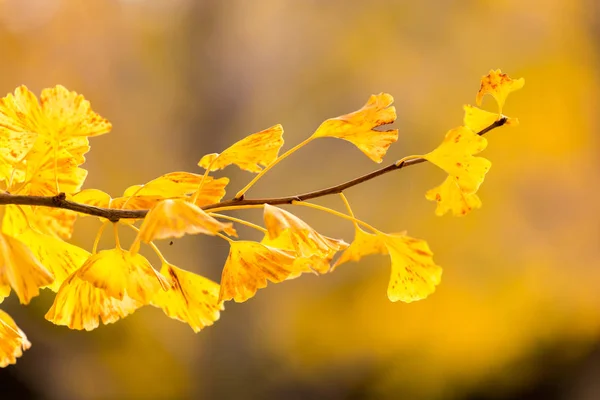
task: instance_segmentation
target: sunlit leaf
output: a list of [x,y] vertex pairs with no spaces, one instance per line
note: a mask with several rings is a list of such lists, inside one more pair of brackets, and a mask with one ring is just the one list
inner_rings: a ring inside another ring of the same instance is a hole
[[402,235],[384,234],[380,234],[387,248],[392,261],[391,268],[392,269],[390,281],[388,288],[388,298],[393,302],[397,301],[410,302],[423,299],[435,291],[436,286],[441,282],[442,269],[433,262],[432,253],[425,241]]
[[468,128],[463,126],[450,130],[446,135],[442,143],[434,150],[423,157],[444,170],[454,179],[462,191],[468,194],[476,192],[484,179],[485,175],[491,166],[491,162],[485,158],[472,156],[485,149],[487,145],[487,140],[483,137],[478,135]]
[[151,304],[162,309],[170,317],[188,323],[194,332],[198,332],[207,326],[212,325],[215,321],[219,319],[220,311],[224,309],[222,302],[219,301],[219,292],[220,288],[218,284],[202,276],[184,270],[169,264],[163,264],[161,272],[170,282],[170,288],[166,291],[158,291],[151,301]]
[[284,250],[273,248],[253,241],[237,241],[231,243],[229,254],[222,272],[219,301],[232,300],[243,302],[254,296],[258,290],[267,286],[267,280],[276,283],[298,276],[294,264],[295,258],[293,253]]
[[488,93],[492,95],[498,104],[499,110],[499,114],[501,114],[507,96],[512,92],[522,88],[525,82],[523,78],[513,80],[506,74],[502,73],[500,69],[490,71],[486,76],[482,77],[481,86],[476,97],[476,102],[479,107],[481,105],[483,97]]
[[75,272],[77,278],[90,282],[94,287],[104,290],[108,296],[121,300],[125,297],[129,297],[143,304],[148,304],[159,290],[165,290],[169,287],[168,282],[163,276],[154,270],[148,260],[140,254],[133,254],[128,251],[118,248],[101,251],[89,257],[80,269]]
[[212,177],[208,177],[203,184],[201,189],[196,200],[195,204],[200,207],[220,202],[226,194],[225,188],[229,182],[229,178],[224,177],[217,179],[212,179]]
[[222,223],[209,215],[197,206],[182,199],[175,200],[165,200],[160,202],[153,208],[150,211],[145,218],[140,229],[139,236],[142,241],[147,242],[160,239],[181,237],[186,234],[200,234],[215,235],[221,230],[235,237],[236,233],[231,223]]
[[389,253],[381,236],[379,235],[366,232],[356,225],[355,230],[355,236],[353,241],[350,245],[341,255],[336,261],[332,268],[333,269],[346,262],[351,261],[358,261],[363,257],[372,254],[385,254]]
[[457,184],[455,179],[449,175],[442,184],[426,192],[426,199],[437,202],[437,206],[435,211],[436,215],[441,216],[450,210],[456,216],[464,216],[474,209],[480,208],[482,204],[481,201],[476,193],[464,193]]
[[390,94],[384,93],[371,96],[365,105],[360,109],[354,112],[324,121],[313,134],[312,137],[333,137],[343,139],[352,143],[371,159],[378,163],[382,162],[389,146],[397,140],[398,136],[398,130],[394,129],[383,131],[373,129],[383,125],[393,123],[396,119],[396,112],[395,107],[391,106],[393,102],[393,98]]
[[75,330],[93,330],[99,326],[99,319],[105,324],[112,323],[130,314],[143,305],[141,302],[137,301],[126,295],[120,299],[110,296],[106,290],[96,287],[91,283],[78,277],[78,270],[65,280],[58,291],[51,307],[44,317],[56,325],[63,325]]
[[22,356],[24,350],[30,349],[31,345],[23,331],[19,328],[11,317],[7,313],[0,309],[0,368],[16,363],[16,359]]
[[301,219],[290,213],[280,208],[266,204],[264,207],[264,219],[268,234],[269,239],[273,240],[283,235],[282,240],[290,242],[289,245],[281,245],[285,249],[293,249],[296,253],[298,257],[309,258],[315,256],[330,260],[336,252],[344,249],[349,245],[342,240],[333,239],[320,234]]
[[477,133],[488,127],[498,120],[502,117],[508,118],[504,125],[509,126],[515,127],[519,125],[519,120],[516,118],[509,118],[505,116],[494,113],[492,113],[470,105],[464,105],[465,114],[464,119],[464,126],[470,129],[474,132]]
[[39,288],[50,285],[54,279],[53,275],[37,260],[29,248],[23,243],[17,239],[0,232],[0,286],[6,287],[8,284],[14,290],[22,304],[28,304],[33,297],[39,295]]
[[284,142],[282,137],[283,133],[283,127],[279,124],[265,130],[252,134],[237,142],[219,154],[215,153],[205,155],[199,162],[198,165],[211,171],[222,169],[229,165],[234,164],[244,170],[256,173],[260,172],[262,168],[272,163],[277,157],[280,149]]

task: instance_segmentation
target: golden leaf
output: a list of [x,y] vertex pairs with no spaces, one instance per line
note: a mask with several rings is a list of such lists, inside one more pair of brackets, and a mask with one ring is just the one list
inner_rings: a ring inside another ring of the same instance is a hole
[[352,143],[371,159],[377,163],[381,163],[390,145],[396,141],[398,137],[398,130],[394,129],[383,131],[376,130],[373,128],[392,123],[396,120],[396,112],[395,107],[391,106],[393,102],[393,97],[389,94],[385,93],[381,93],[377,95],[372,95],[364,106],[360,109],[354,112],[324,121],[313,134],[311,138],[326,137],[331,137],[343,139]]
[[435,212],[436,215],[441,216],[450,210],[456,216],[464,216],[474,209],[480,208],[482,204],[481,201],[476,193],[464,193],[457,184],[455,179],[449,175],[442,184],[426,192],[426,199],[437,202],[437,206]]
[[237,302],[243,302],[254,296],[258,290],[267,286],[267,280],[276,283],[298,276],[294,264],[295,258],[293,253],[267,246],[257,242],[247,241],[237,241],[231,243],[229,254],[223,269],[220,288],[219,301],[229,300],[233,299]]
[[75,330],[93,330],[99,326],[99,319],[105,324],[112,323],[132,313],[143,304],[126,295],[120,299],[110,296],[107,291],[96,287],[91,283],[78,277],[78,270],[67,278],[58,291],[54,301],[44,318],[57,325],[63,325]]
[[501,114],[507,96],[512,92],[522,88],[525,82],[523,78],[513,80],[506,74],[502,73],[500,69],[490,71],[486,76],[482,77],[481,85],[476,97],[476,102],[478,106],[481,106],[482,100],[485,94],[491,94],[497,102],[499,109],[499,114]]
[[6,286],[10,285],[19,298],[21,304],[28,304],[33,297],[39,295],[39,288],[49,285],[53,282],[54,278],[52,274],[36,259],[29,248],[19,240],[0,232],[0,286]]
[[272,163],[278,156],[279,151],[285,141],[282,139],[283,131],[282,126],[278,124],[265,130],[252,134],[237,142],[219,154],[215,153],[205,155],[199,162],[198,165],[203,168],[212,171],[222,169],[229,165],[234,164],[244,170],[255,173],[261,172],[262,168]]
[[128,251],[118,248],[101,251],[89,257],[80,269],[75,272],[76,277],[89,282],[95,287],[102,290],[109,296],[121,300],[126,296],[143,304],[148,304],[157,292],[162,289],[166,291],[169,286],[168,281],[160,274],[154,270],[148,260],[140,254],[133,254]]
[[491,162],[485,158],[472,156],[484,150],[487,145],[487,140],[483,137],[478,135],[468,128],[463,126],[450,130],[446,135],[442,143],[433,151],[422,157],[446,171],[456,182],[462,191],[468,194],[475,193],[484,179],[485,175],[491,166]]
[[0,368],[16,363],[16,359],[22,356],[24,350],[30,349],[31,345],[23,331],[19,328],[11,317],[7,313],[0,309]]
[[167,316],[188,323],[194,332],[198,332],[205,327],[213,324],[220,316],[220,311],[224,309],[222,302],[219,301],[219,284],[216,283],[202,276],[184,270],[169,264],[162,264],[161,273],[170,280],[171,284],[169,290],[165,291],[158,291],[152,300],[151,304],[162,309]]
[[423,299],[435,291],[435,287],[440,283],[441,279],[442,269],[433,262],[432,253],[425,241],[408,237],[403,235],[383,234],[379,234],[384,242],[390,255],[392,263],[391,268],[392,269],[390,281],[388,288],[388,297],[392,302],[402,301],[407,303]]
[[509,126],[515,127],[519,125],[519,120],[516,118],[511,118],[494,113],[489,112],[470,105],[464,105],[465,114],[464,119],[464,125],[468,128],[477,133],[488,127],[498,120],[502,117],[508,118],[504,125]]
[[217,179],[212,179],[212,177],[208,177],[204,182],[196,200],[195,204],[200,207],[217,203],[222,200],[226,193],[225,188],[229,182],[229,178],[224,177]]
[[140,228],[139,236],[142,241],[147,242],[159,239],[181,237],[185,234],[195,234],[200,233],[210,235],[214,235],[220,231],[223,231],[235,237],[236,233],[231,223],[223,223],[210,216],[199,207],[183,199],[176,199],[174,200],[165,200],[160,202],[150,210]]
[[298,257],[310,258],[314,256],[330,260],[337,251],[344,249],[349,245],[342,240],[333,239],[320,234],[306,223],[294,215],[284,210],[277,207],[265,204],[264,209],[264,219],[267,230],[269,239],[273,240],[285,234],[290,236],[284,236],[284,240],[290,242],[290,245],[283,245],[283,248],[294,250]]
[[341,255],[336,261],[331,270],[333,270],[343,263],[350,261],[358,261],[364,256],[372,254],[385,254],[389,253],[381,236],[379,235],[366,232],[356,225],[355,230],[355,236],[353,241],[350,245]]

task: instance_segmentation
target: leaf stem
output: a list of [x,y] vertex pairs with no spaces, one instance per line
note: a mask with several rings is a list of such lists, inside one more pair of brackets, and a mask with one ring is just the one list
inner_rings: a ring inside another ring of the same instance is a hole
[[327,207],[326,207],[312,203],[304,202],[305,201],[299,202],[295,201],[291,204],[296,205],[305,206],[326,212],[344,219],[346,219],[359,224],[376,233],[380,231],[369,224],[352,216],[347,215]]
[[215,217],[229,220],[238,223],[242,224],[260,231],[265,234],[268,232],[266,228],[260,226],[245,220],[241,219],[231,216],[212,212],[208,215]]
[[264,168],[241,190],[235,195],[234,200],[239,199],[241,200],[246,192],[268,171],[277,164],[281,161],[289,156],[310,142],[315,138],[310,137],[305,140],[292,148],[277,158],[270,164]]

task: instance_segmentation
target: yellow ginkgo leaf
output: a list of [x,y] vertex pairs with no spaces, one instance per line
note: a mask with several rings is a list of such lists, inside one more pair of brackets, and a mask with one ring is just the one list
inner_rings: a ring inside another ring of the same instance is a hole
[[278,124],[265,130],[252,134],[237,142],[219,154],[215,153],[205,155],[199,162],[198,165],[211,171],[222,169],[229,165],[234,164],[244,170],[255,173],[261,172],[262,168],[272,163],[278,156],[279,151],[285,141],[282,139],[283,131],[282,126]]
[[200,234],[215,235],[221,230],[232,236],[236,236],[236,232],[231,223],[222,223],[209,215],[197,206],[183,199],[176,199],[174,200],[165,200],[160,202],[150,210],[141,226],[139,234],[140,239],[147,243],[154,240],[160,239],[181,237],[186,234]]
[[23,351],[29,349],[31,345],[23,331],[19,328],[11,317],[7,313],[0,309],[0,369],[11,364],[15,364],[17,358],[22,357]]
[[196,205],[200,207],[217,203],[222,200],[226,193],[225,188],[229,182],[229,178],[224,177],[217,179],[212,179],[212,177],[207,177],[202,186],[195,202]]
[[5,286],[10,285],[19,298],[21,304],[28,304],[33,297],[39,295],[39,288],[49,285],[53,282],[54,278],[52,274],[36,259],[29,248],[23,243],[17,239],[0,232],[0,286]]
[[483,181],[486,173],[491,166],[491,162],[485,158],[472,156],[485,149],[487,145],[487,140],[483,137],[478,135],[466,127],[463,126],[450,130],[446,135],[442,143],[433,151],[422,157],[446,171],[449,175],[455,179],[458,185],[463,192],[468,194],[475,193]]
[[386,234],[379,234],[388,250],[392,262],[391,269],[391,276],[388,288],[388,297],[392,302],[402,301],[407,303],[423,299],[435,291],[436,286],[441,282],[442,269],[433,262],[432,253],[425,241],[402,235]]
[[0,303],[2,303],[5,298],[9,296],[11,289],[10,285],[6,284],[0,284]]
[[75,330],[93,330],[99,326],[99,319],[105,324],[112,323],[132,313],[144,304],[138,302],[125,294],[121,300],[109,295],[106,290],[98,288],[91,283],[78,277],[77,270],[65,280],[58,291],[54,301],[44,318],[57,325],[63,325]]
[[[171,172],[154,179],[142,185],[134,185],[125,190],[123,197],[147,195],[148,196],[159,196],[165,198],[170,198],[181,197],[185,195],[190,194],[196,191],[200,182],[202,179],[202,175],[186,172]],[[212,177],[206,177],[205,182],[212,179]]]
[[474,209],[480,208],[482,204],[481,201],[476,193],[464,193],[457,184],[455,179],[449,175],[442,184],[426,192],[426,199],[437,202],[437,206],[435,212],[436,215],[441,216],[450,210],[456,216],[464,216]]
[[169,264],[162,264],[161,273],[170,280],[171,285],[168,291],[159,291],[152,300],[151,304],[162,309],[169,317],[188,323],[194,332],[198,332],[207,326],[209,326],[219,319],[220,315],[220,311],[224,309],[222,302],[219,301],[219,292],[220,288],[218,284],[202,276],[181,269]]
[[358,261],[363,257],[372,254],[385,254],[389,253],[381,236],[379,235],[366,232],[356,225],[355,230],[355,236],[353,241],[350,245],[341,255],[336,261],[332,268],[332,270],[344,263],[350,261]]
[[92,111],[89,101],[85,100],[83,96],[71,91],[58,84],[56,87],[43,90],[40,97],[41,108],[44,126],[42,133],[57,140],[73,137],[87,137],[101,135],[110,131],[111,125],[108,121]]
[[490,71],[486,76],[482,77],[481,85],[476,97],[476,102],[479,107],[485,94],[491,94],[497,102],[499,109],[499,114],[501,114],[507,96],[512,92],[522,88],[525,82],[523,78],[513,80],[506,74],[502,73],[500,69]]
[[288,245],[280,245],[285,249],[294,250],[298,257],[309,258],[316,256],[330,260],[336,252],[347,248],[348,244],[342,240],[333,239],[320,234],[301,219],[290,213],[277,207],[265,204],[264,209],[264,216],[265,226],[268,232],[267,234],[269,239],[273,240],[283,235],[282,241],[291,243]]
[[385,93],[381,93],[377,95],[372,95],[364,106],[360,109],[354,112],[324,121],[312,135],[313,138],[324,137],[333,137],[343,139],[352,143],[371,159],[378,163],[382,162],[383,158],[391,144],[398,140],[398,129],[393,129],[385,131],[376,130],[373,128],[392,123],[396,120],[396,112],[395,107],[391,106],[393,102],[393,97],[389,94]]
[[511,118],[494,113],[492,113],[470,105],[464,105],[465,114],[463,122],[466,127],[477,133],[490,126],[502,117],[508,118],[504,124],[506,126],[510,126],[515,127],[519,125],[519,120],[516,118]]
[[159,290],[167,290],[169,286],[168,282],[161,274],[154,270],[148,260],[140,254],[135,254],[119,248],[101,251],[89,257],[82,266],[75,273],[78,278],[89,282],[97,288],[105,291],[106,295],[121,300],[126,296],[131,298],[143,304],[148,304]]
[[72,196],[72,201],[93,206],[103,208],[109,208],[111,203],[112,199],[110,195],[100,190],[96,189],[86,189],[77,193]]
[[276,283],[298,276],[294,263],[295,258],[292,252],[270,247],[257,242],[247,241],[236,241],[231,243],[229,254],[222,272],[219,297],[219,301],[232,300],[243,302],[254,296],[258,290],[267,286],[267,280]]

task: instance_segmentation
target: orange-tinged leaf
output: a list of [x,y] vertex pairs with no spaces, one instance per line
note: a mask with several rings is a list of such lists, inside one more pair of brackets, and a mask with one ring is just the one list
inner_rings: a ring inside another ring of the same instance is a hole
[[354,112],[324,121],[312,135],[313,138],[324,137],[333,137],[343,139],[352,143],[371,159],[378,163],[382,162],[389,146],[397,140],[398,136],[398,129],[383,131],[376,130],[373,128],[392,123],[396,120],[396,112],[395,107],[391,106],[393,102],[393,98],[390,94],[384,93],[379,94],[371,96],[362,108]]
[[481,201],[476,193],[464,193],[457,184],[455,179],[450,176],[448,176],[442,184],[426,192],[426,199],[437,202],[437,206],[435,212],[436,215],[441,216],[450,210],[456,216],[464,216],[474,209],[480,208],[482,204]]
[[125,294],[121,300],[109,295],[106,290],[98,288],[91,283],[78,277],[78,270],[67,278],[60,288],[51,307],[44,317],[56,325],[63,325],[75,330],[93,330],[99,326],[99,319],[105,324],[112,323],[132,313],[143,305]]
[[349,245],[342,240],[333,239],[320,234],[306,223],[294,215],[280,208],[266,204],[264,207],[264,216],[265,226],[268,232],[268,237],[272,240],[284,235],[283,240],[291,242],[289,245],[283,245],[282,248],[294,250],[298,257],[310,258],[314,256],[330,260],[336,252],[344,249]]
[[90,282],[94,287],[104,290],[108,296],[121,300],[127,296],[143,304],[148,304],[158,290],[168,289],[168,282],[163,276],[154,270],[148,260],[140,254],[135,254],[119,248],[101,251],[88,258],[80,269],[75,272],[78,278]]
[[22,356],[24,350],[30,349],[31,345],[23,331],[19,328],[11,317],[7,313],[0,309],[0,368],[16,363],[16,359]]
[[219,301],[219,292],[220,288],[218,284],[202,276],[184,270],[169,264],[163,264],[161,272],[171,283],[169,290],[165,291],[158,291],[152,300],[151,304],[162,309],[169,317],[188,323],[194,332],[198,332],[205,327],[213,324],[220,316],[220,311],[224,309],[223,303]]
[[499,108],[499,114],[501,114],[507,96],[512,92],[522,88],[525,82],[523,78],[513,80],[506,74],[502,73],[500,69],[490,71],[486,76],[482,77],[481,85],[476,97],[476,102],[479,107],[485,94],[489,93],[493,96],[497,103]]
[[23,243],[17,239],[0,232],[0,286],[5,286],[10,285],[19,298],[21,304],[28,304],[33,297],[39,295],[39,288],[50,285],[54,279],[53,275],[36,259],[30,249]]
[[237,302],[243,302],[254,296],[258,290],[267,286],[267,280],[276,283],[298,276],[294,264],[295,258],[293,253],[283,250],[267,246],[257,242],[247,241],[237,241],[231,243],[229,254],[222,272],[219,301],[229,300],[233,299]]
[[336,261],[331,270],[333,270],[343,263],[350,261],[358,261],[363,257],[372,254],[385,254],[389,253],[381,236],[379,235],[366,232],[356,225],[355,230],[355,236],[353,241],[350,245],[341,255]]
[[215,153],[206,155],[199,161],[198,165],[211,171],[222,169],[229,165],[234,164],[244,170],[255,173],[261,172],[262,168],[272,163],[278,156],[279,151],[284,142],[282,137],[283,133],[283,127],[279,124],[262,131],[252,134],[237,142],[219,154]]
[[2,303],[5,298],[9,296],[11,289],[10,285],[6,284],[0,284],[0,303]]
[[159,239],[182,237],[185,234],[195,234],[200,233],[210,235],[214,235],[220,231],[224,231],[230,235],[236,236],[235,231],[231,223],[222,223],[209,215],[197,206],[183,199],[176,199],[174,200],[165,200],[160,202],[150,210],[141,226],[139,234],[141,241],[148,242]]
[[212,179],[212,177],[208,177],[203,184],[201,189],[196,200],[195,204],[200,207],[217,203],[222,200],[226,193],[225,188],[229,182],[229,178],[224,177],[217,179]]
[[402,301],[407,303],[423,299],[435,291],[435,287],[440,283],[441,279],[442,269],[433,262],[432,253],[425,241],[402,235],[384,234],[380,234],[388,250],[392,262],[391,269],[392,269],[390,281],[388,288],[388,297],[392,302]]
[[504,125],[505,126],[510,126],[515,127],[519,125],[519,120],[516,118],[510,118],[500,114],[492,113],[470,105],[464,105],[465,114],[464,119],[464,125],[468,128],[477,133],[488,127],[498,120],[502,117],[508,118]]
[[483,181],[486,173],[491,166],[491,162],[485,158],[472,156],[484,150],[487,145],[487,140],[483,137],[478,135],[468,128],[463,126],[450,130],[446,135],[442,143],[433,151],[422,157],[446,171],[449,175],[455,179],[462,192],[469,194],[475,193]]

